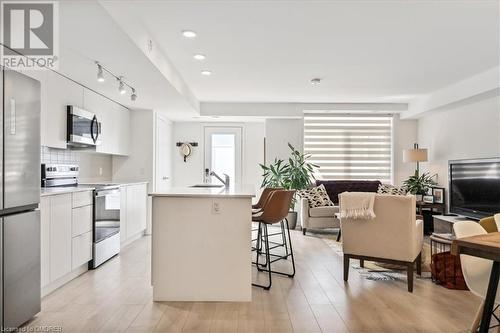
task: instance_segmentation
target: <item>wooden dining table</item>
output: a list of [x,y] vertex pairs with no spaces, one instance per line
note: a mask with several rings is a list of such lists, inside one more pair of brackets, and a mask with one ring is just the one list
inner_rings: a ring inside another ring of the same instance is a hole
[[456,255],[463,254],[488,259],[493,261],[488,287],[484,302],[484,306],[479,333],[487,333],[489,328],[495,301],[499,281],[500,271],[500,232],[494,232],[492,233],[484,234],[461,238],[453,241],[452,246],[452,254]]

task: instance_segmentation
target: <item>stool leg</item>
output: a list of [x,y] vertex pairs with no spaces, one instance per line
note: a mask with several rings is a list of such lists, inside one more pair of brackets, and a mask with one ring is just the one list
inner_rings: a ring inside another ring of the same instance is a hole
[[281,228],[282,238],[283,243],[282,244],[285,248],[285,252],[288,257],[289,252],[288,251],[288,247],[286,237],[284,222],[282,220],[280,223]]
[[[269,281],[267,285],[262,285],[254,283],[252,283],[252,286],[255,286],[260,287],[266,290],[270,290],[272,283],[272,276],[270,253],[269,245],[269,241],[267,225],[266,223],[262,224],[264,247],[265,247],[266,261],[266,265],[267,269],[259,269],[259,270],[268,272],[268,281]],[[257,268],[259,268],[259,264],[257,262]]]
[[286,227],[288,235],[289,242],[290,254],[292,261],[292,270],[293,268],[292,274],[287,275],[290,277],[294,277],[296,271],[295,268],[294,256],[293,254],[292,243],[290,235],[289,224],[287,219],[285,219]]

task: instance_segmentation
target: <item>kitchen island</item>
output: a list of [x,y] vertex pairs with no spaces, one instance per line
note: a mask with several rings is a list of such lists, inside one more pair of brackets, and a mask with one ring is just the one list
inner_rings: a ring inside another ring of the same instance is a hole
[[230,188],[204,188],[194,187],[172,188],[160,193],[150,193],[152,200],[152,281],[154,301],[251,301],[251,209],[254,187],[236,185]]

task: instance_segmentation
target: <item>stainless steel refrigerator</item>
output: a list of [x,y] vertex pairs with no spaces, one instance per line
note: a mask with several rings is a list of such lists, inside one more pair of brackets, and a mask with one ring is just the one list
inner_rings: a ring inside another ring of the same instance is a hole
[[0,83],[0,99],[2,103],[0,122],[0,211],[1,289],[1,321],[4,329],[20,326],[40,311],[41,302],[40,263],[40,215],[38,209],[40,191],[40,82],[17,72],[0,67],[1,78]]

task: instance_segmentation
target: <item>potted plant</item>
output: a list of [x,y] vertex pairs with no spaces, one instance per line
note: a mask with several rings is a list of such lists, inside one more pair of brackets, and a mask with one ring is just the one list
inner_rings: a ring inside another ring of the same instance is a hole
[[429,188],[437,185],[437,182],[433,179],[437,174],[431,175],[427,172],[419,176],[418,174],[413,175],[403,182],[403,187],[410,193],[416,195],[418,201],[422,201],[423,196],[426,194]]
[[[291,151],[291,155],[287,161],[279,159],[275,159],[273,163],[268,166],[261,164],[259,165],[263,170],[263,181],[261,187],[280,187],[289,190],[303,190],[310,186],[313,179],[315,179],[314,174],[315,169],[320,167],[307,161],[311,156],[307,154],[304,154],[295,149],[289,142],[288,145]],[[290,208],[290,212],[288,218],[289,225],[291,229],[295,229],[297,221],[297,213],[294,208],[297,201],[297,195],[295,195]]]

